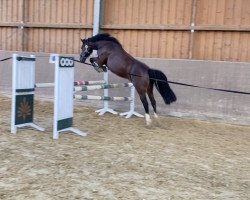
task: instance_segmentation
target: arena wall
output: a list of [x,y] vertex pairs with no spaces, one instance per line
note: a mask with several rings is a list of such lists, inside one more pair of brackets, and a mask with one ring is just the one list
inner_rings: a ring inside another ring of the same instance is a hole
[[[178,99],[176,103],[170,105],[165,105],[159,94],[155,90],[159,114],[181,117],[187,117],[201,119],[216,120],[239,124],[246,124],[250,125],[250,95],[224,92],[172,84],[171,86],[175,92]],[[177,82],[205,87],[246,92],[250,93],[250,64],[241,62],[204,61],[173,59],[162,59],[138,58],[142,61],[149,65],[150,67],[162,70],[167,76],[169,80]],[[37,59],[36,78],[36,82],[53,82],[54,78],[54,68],[52,64],[49,64],[48,59],[49,54],[44,53],[40,54],[36,53]],[[4,62],[0,62],[0,89],[1,94],[11,95],[11,77],[12,73],[11,68],[12,62],[9,60]],[[104,74],[96,72],[91,66],[76,63],[76,67],[75,80],[101,80]],[[47,99],[52,100],[54,90],[51,88],[42,89],[37,87],[37,99]],[[123,88],[110,90],[110,96],[129,96],[129,89]],[[125,102],[113,102],[110,104],[115,110],[127,111],[129,104]],[[97,108],[102,108],[103,102],[86,100],[82,102],[76,101],[82,105]],[[116,76],[110,73],[110,83],[127,82],[127,81]],[[136,96],[136,110],[144,114],[143,108],[138,96]],[[13,52],[8,52],[0,51],[0,59],[11,56]],[[85,94],[102,95],[104,91],[89,91]],[[79,55],[73,55],[78,59]]]

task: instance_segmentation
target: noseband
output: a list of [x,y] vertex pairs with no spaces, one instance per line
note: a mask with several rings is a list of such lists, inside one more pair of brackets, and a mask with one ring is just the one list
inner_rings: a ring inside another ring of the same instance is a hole
[[90,47],[88,43],[88,38],[85,43],[84,50],[83,52],[87,58],[91,53],[93,52],[89,51],[89,47]]
[[88,39],[86,39],[84,52],[85,52],[89,54],[90,54],[89,50],[88,49],[89,45],[88,44]]

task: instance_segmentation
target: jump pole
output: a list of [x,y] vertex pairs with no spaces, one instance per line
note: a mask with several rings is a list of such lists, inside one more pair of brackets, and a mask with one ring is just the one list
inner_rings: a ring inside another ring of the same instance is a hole
[[35,86],[37,88],[49,88],[54,87],[54,83],[36,83]]
[[58,139],[60,133],[65,132],[69,132],[69,131],[81,136],[85,136],[88,134],[77,129],[72,127],[73,125],[73,116],[74,102],[73,97],[74,91],[74,62],[72,57],[64,57],[57,54],[51,54],[50,59],[50,63],[55,63],[55,73],[54,96],[54,111],[53,134],[53,139]]
[[11,120],[11,133],[16,134],[17,128],[26,127],[31,127],[40,131],[44,131],[45,129],[33,123],[34,105],[35,80],[35,63],[36,59],[34,55],[26,56],[20,56],[17,54],[13,54],[12,63],[12,97]]

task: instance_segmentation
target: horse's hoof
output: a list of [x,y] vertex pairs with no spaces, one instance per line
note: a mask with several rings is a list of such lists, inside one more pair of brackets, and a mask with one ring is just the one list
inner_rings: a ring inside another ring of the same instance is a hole
[[153,122],[153,124],[157,127],[162,127],[162,123],[161,125],[159,118],[155,118]]
[[107,67],[101,67],[103,68],[103,72],[107,72],[108,71]]
[[149,114],[145,114],[146,124],[146,126],[150,126],[152,124],[152,120],[150,118]]
[[149,121],[151,122],[146,121],[146,126],[148,127],[152,125],[152,121]]
[[155,112],[154,114],[154,117],[157,118],[158,118],[158,116]]

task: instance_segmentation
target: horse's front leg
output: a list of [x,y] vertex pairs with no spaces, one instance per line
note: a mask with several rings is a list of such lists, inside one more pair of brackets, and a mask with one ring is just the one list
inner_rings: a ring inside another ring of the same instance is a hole
[[107,72],[107,67],[102,64],[104,64],[102,59],[101,59],[98,57],[94,57],[90,58],[90,61],[92,65],[97,72]]

